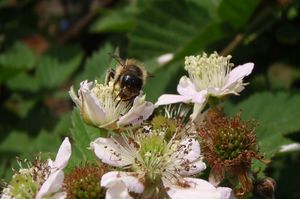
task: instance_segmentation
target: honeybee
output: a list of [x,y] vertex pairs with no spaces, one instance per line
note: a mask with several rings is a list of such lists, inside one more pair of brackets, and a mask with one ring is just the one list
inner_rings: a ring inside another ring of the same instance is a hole
[[123,101],[131,101],[137,96],[140,94],[140,91],[144,85],[148,76],[148,72],[145,69],[143,65],[132,59],[127,59],[123,61],[117,58],[115,58],[119,63],[116,68],[115,70],[111,69],[108,74],[107,82],[112,80],[114,88],[117,86],[121,89],[118,95],[121,99]]

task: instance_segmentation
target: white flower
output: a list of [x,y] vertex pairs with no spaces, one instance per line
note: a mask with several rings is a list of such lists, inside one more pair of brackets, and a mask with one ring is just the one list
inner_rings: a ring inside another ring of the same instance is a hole
[[61,199],[66,198],[66,193],[61,191],[64,179],[64,174],[62,170],[65,168],[68,162],[71,155],[71,145],[68,138],[65,138],[60,147],[57,154],[54,163],[50,158],[48,161],[48,165],[50,168],[50,174],[44,183],[43,183],[36,196],[36,199],[41,199],[45,197],[55,199]]
[[204,180],[195,178],[184,178],[187,187],[183,187],[171,184],[167,185],[164,186],[166,186],[168,191],[167,192],[171,199],[184,199],[186,198],[191,199],[230,199],[234,198],[232,191],[232,189],[225,187],[219,187],[217,188],[208,182]]
[[169,62],[170,61],[174,58],[174,54],[172,53],[168,53],[164,54],[158,57],[157,60],[157,61],[159,65],[163,65]]
[[[148,188],[144,186],[145,181],[149,180],[157,183],[158,179],[165,187],[168,194],[172,199],[177,198],[181,191],[192,191],[201,190],[200,186],[205,190],[205,194],[217,196],[214,198],[230,198],[228,197],[223,197],[218,193],[217,189],[208,188],[204,188],[202,180],[198,185],[197,179],[190,183],[192,178],[184,178],[198,173],[204,170],[206,166],[202,159],[199,142],[193,138],[186,138],[180,141],[171,138],[168,142],[164,140],[164,132],[150,130],[147,134],[140,132],[136,135],[132,135],[128,137],[123,136],[117,139],[111,138],[99,138],[91,143],[91,148],[95,153],[97,157],[107,164],[117,167],[131,169],[131,172],[127,172],[115,171],[106,173],[101,180],[101,186],[107,187],[106,199],[115,198],[125,199],[130,198],[129,192],[141,193]],[[191,193],[191,199],[196,199],[196,194],[193,198]]]
[[181,102],[188,103],[195,103],[192,119],[195,119],[199,112],[201,112],[205,105],[209,96],[213,96],[219,98],[229,94],[233,94],[238,95],[244,88],[247,83],[243,83],[243,78],[247,76],[252,72],[254,65],[253,63],[247,63],[236,67],[232,69],[233,65],[234,64],[230,63],[231,56],[224,57],[214,53],[209,56],[205,53],[201,56],[190,56],[185,58],[185,69],[189,72],[189,77],[183,76],[180,80],[177,89],[179,95],[173,95],[167,94],[160,96],[158,100],[155,105],[157,106],[162,105]]
[[282,145],[280,147],[279,152],[287,152],[296,151],[300,150],[300,144],[298,143],[290,143],[292,144]]
[[0,199],[26,198],[47,199],[66,199],[66,193],[62,191],[62,187],[64,179],[64,174],[62,170],[66,166],[71,154],[71,145],[68,138],[65,138],[58,151],[55,161],[49,160],[45,162],[37,158],[33,164],[26,162],[28,168],[23,168],[23,167],[20,161],[19,164],[20,168],[13,176],[11,181],[6,188],[4,188]]
[[112,81],[107,85],[97,83],[97,81],[93,82],[84,81],[80,83],[80,88],[78,92],[78,97],[75,93],[72,87],[69,93],[72,99],[80,110],[84,121],[95,126],[102,128],[117,128],[120,126],[134,125],[138,125],[144,120],[148,118],[152,113],[154,109],[154,105],[150,102],[145,101],[145,96],[137,96],[134,100],[132,107],[128,102],[122,101],[117,97],[118,93],[114,90]]

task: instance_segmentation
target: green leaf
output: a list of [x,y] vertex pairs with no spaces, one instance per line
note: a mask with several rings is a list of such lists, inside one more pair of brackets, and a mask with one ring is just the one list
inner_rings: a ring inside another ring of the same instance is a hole
[[5,7],[10,5],[10,1],[8,0],[1,0],[0,3],[0,8]]
[[44,55],[40,60],[37,67],[36,76],[39,83],[42,87],[51,89],[61,85],[62,84],[66,81],[68,80],[68,79],[77,68],[79,65],[82,58],[82,54],[78,51],[74,51],[74,52],[67,54],[65,53],[61,54],[57,54],[57,52],[53,54]]
[[82,120],[78,109],[77,108],[73,110],[71,118],[72,118],[72,126],[73,126],[71,131],[75,146],[81,153],[83,163],[85,161],[93,161],[96,159],[95,158],[92,151],[87,148],[90,146],[90,142],[97,138],[98,137],[103,136],[103,132],[100,131],[100,129],[89,126],[85,124]]
[[81,74],[77,76],[75,80],[75,85],[80,85],[78,84],[82,81],[87,80],[93,81],[91,80],[97,79],[104,80],[105,78],[106,72],[108,68],[109,68],[112,61],[112,57],[109,55],[112,54],[114,50],[112,46],[110,44],[106,44],[106,45],[97,51],[93,53],[91,57],[87,59],[87,60],[84,67],[84,71],[80,73]]
[[24,44],[20,43],[15,43],[9,50],[4,53],[0,55],[0,83],[9,79],[13,76],[19,73],[19,72],[33,68],[36,60],[35,56],[32,50]]
[[258,0],[249,0],[245,1],[233,0],[222,0],[222,1],[218,9],[219,16],[221,20],[226,22],[236,29],[240,29],[249,19],[254,10],[257,6],[260,1]]
[[10,90],[21,91],[27,91],[34,92],[38,91],[39,87],[39,85],[37,79],[31,76],[25,72],[23,72],[15,76],[8,80],[6,84],[7,84],[8,88],[12,89]]
[[55,156],[61,143],[61,139],[54,134],[49,133],[45,131],[41,131],[36,138],[29,137],[27,133],[22,131],[11,131],[8,135],[1,143],[0,147],[1,161],[6,163],[6,167],[1,169],[0,174],[6,178],[7,180],[11,178],[12,172],[11,168],[20,169],[15,159],[17,156],[23,158],[21,159],[27,158],[25,159],[33,160],[35,156],[41,152],[46,154],[47,159],[51,155],[51,158],[55,158]]
[[191,1],[203,7],[205,7],[208,12],[212,17],[217,17],[215,16],[219,13],[217,13],[217,10],[220,4],[223,0],[204,0],[206,1],[200,0],[188,0]]
[[71,129],[72,125],[71,118],[71,113],[69,112],[60,117],[60,119],[55,126],[54,130],[52,131],[56,134],[60,136],[66,136],[70,134]]
[[22,131],[13,131],[8,134],[8,135],[1,143],[0,147],[0,151],[11,151],[11,154],[14,154],[13,157],[17,154],[29,152],[31,151],[32,144],[33,140],[29,137],[27,133]]
[[59,137],[45,131],[41,131],[37,137],[35,138],[29,137],[27,133],[22,131],[13,131],[8,134],[8,136],[2,141],[0,147],[0,151],[10,151],[14,153],[15,154],[26,154],[42,152],[55,152],[57,151],[60,144],[60,139]]
[[[167,53],[174,53],[175,55],[179,52],[185,51],[189,46],[196,38],[201,37],[206,28],[211,25],[212,21],[210,15],[202,5],[187,1],[176,1],[166,0],[164,1],[157,1],[143,11],[139,17],[138,23],[136,28],[129,36],[130,41],[129,52],[130,56],[145,60],[154,57]],[[198,44],[197,53],[204,48],[203,43],[199,42]],[[216,37],[213,33],[210,37]]]
[[[247,99],[241,102],[235,106],[230,105],[229,108],[225,105],[225,111],[233,115],[242,110],[242,118],[245,120],[250,120],[255,119],[259,124],[255,132],[257,136],[257,140],[260,148],[260,151],[265,154],[265,159],[270,160],[278,151],[280,146],[293,142],[285,137],[289,133],[300,131],[300,112],[297,110],[300,105],[300,94],[298,93],[293,95],[288,93],[280,92],[275,94],[268,92],[261,92],[253,95]],[[252,170],[257,172],[258,177],[264,177],[264,171],[267,165],[261,162],[262,161],[254,160],[252,166]]]
[[17,94],[12,94],[8,100],[6,101],[5,102],[4,106],[9,110],[14,113],[18,115],[19,117],[24,118],[28,115],[29,111],[33,108],[37,101],[36,99],[24,99],[21,95]]
[[257,138],[261,151],[266,153],[266,157],[269,158],[273,156],[278,150],[280,146],[286,144],[291,143],[291,141],[284,136],[290,133],[300,131],[300,112],[298,111],[300,106],[300,93],[292,94],[281,92],[275,94],[268,92],[264,92],[262,93],[255,94],[247,99],[238,104],[231,109],[226,111],[232,114],[234,114],[241,110],[242,112],[242,118],[247,120],[251,119],[255,119],[259,122],[259,126],[256,130]]
[[62,139],[57,135],[53,133],[48,132],[44,130],[42,130],[34,140],[32,144],[32,148],[31,151],[35,153],[42,152],[51,152],[54,154],[55,154],[53,157],[54,157],[54,159],[57,152],[62,141]]
[[[206,4],[195,1],[180,0],[182,1],[163,0],[165,1],[154,1],[145,8],[138,17],[137,26],[135,30],[129,34],[130,43],[128,53],[130,57],[146,60],[146,67],[154,77],[148,79],[146,86],[147,96],[152,100],[156,100],[158,96],[162,94],[168,88],[175,88],[178,82],[173,78],[177,71],[182,70],[184,63],[184,56],[198,53],[205,49],[208,45],[224,36],[217,21],[212,18],[213,14],[207,12],[207,6],[210,7],[209,10],[217,10],[213,7],[218,5],[218,2],[210,3]],[[159,64],[156,58],[167,53],[172,53],[174,57],[172,61],[166,64]]]
[[167,90],[175,90],[176,86],[177,86],[179,77],[177,76],[178,74],[178,70],[180,70],[180,64],[175,65],[174,63],[172,66],[166,68],[166,69],[156,73],[153,77],[148,78],[147,84],[145,86],[144,90],[146,94],[148,100],[153,102],[157,101],[158,97],[162,94]]
[[135,7],[131,6],[133,4],[129,4],[131,5],[121,9],[115,10],[109,14],[105,16],[101,16],[91,25],[90,30],[92,33],[111,32],[126,32],[130,31],[134,28],[136,23],[134,15],[135,15],[137,11]]

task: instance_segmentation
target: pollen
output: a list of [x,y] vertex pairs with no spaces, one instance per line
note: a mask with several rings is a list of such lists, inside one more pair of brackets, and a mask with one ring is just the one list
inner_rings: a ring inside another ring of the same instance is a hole
[[[33,164],[25,160],[21,162],[22,161],[18,161],[20,168],[19,170],[15,172],[9,184],[3,190],[2,198],[22,198],[27,199],[34,198],[37,192],[48,176],[50,172],[49,168],[47,165],[47,163],[40,160],[40,157],[36,157],[36,158]],[[27,164],[25,169],[22,164],[23,162]]]
[[205,52],[200,56],[201,55],[195,56],[189,56],[185,57],[185,69],[188,71],[189,75],[199,90],[202,90],[209,87],[222,87],[226,79],[225,78],[226,76],[230,71],[234,64],[230,63],[231,56],[229,55],[225,57],[218,55],[215,51],[214,53],[208,56]]

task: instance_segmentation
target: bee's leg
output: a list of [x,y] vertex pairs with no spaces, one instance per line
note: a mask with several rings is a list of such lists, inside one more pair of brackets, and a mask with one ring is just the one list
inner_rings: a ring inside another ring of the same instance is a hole
[[105,81],[105,83],[106,85],[115,78],[115,70],[113,69],[109,69],[106,74]]

